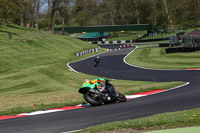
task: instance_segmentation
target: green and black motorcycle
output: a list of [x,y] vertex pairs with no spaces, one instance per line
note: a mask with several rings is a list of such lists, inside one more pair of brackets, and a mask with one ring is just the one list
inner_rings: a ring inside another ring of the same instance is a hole
[[105,84],[105,90],[103,91],[96,86],[94,89],[92,89],[89,87],[84,87],[80,88],[78,92],[82,94],[83,94],[84,99],[93,106],[96,106],[109,103],[118,102],[116,101],[122,102],[126,102],[127,99],[126,98],[124,95],[115,90],[114,86],[108,82],[102,84]]

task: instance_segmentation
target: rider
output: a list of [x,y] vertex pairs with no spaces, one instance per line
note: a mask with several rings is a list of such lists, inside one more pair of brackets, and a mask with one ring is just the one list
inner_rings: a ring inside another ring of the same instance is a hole
[[100,61],[100,59],[98,55],[94,60],[95,64],[94,66],[97,67]]
[[100,89],[102,90],[100,91],[104,91],[105,89],[105,84],[108,80],[107,79],[99,78],[97,79],[91,80],[91,81],[87,79],[85,79],[83,84],[82,87],[82,88],[85,87],[91,87],[89,88],[94,89],[96,87]]

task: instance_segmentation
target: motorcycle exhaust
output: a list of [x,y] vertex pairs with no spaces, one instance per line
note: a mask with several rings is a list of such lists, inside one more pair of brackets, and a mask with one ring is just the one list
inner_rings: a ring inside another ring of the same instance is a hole
[[97,94],[98,94],[100,93],[96,90],[90,89],[89,92]]

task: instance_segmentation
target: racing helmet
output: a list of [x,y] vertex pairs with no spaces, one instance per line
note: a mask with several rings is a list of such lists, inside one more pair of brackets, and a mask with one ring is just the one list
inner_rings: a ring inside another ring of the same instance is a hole
[[99,83],[101,87],[101,88],[105,89],[105,82],[99,82]]
[[91,80],[85,79],[83,83],[89,82]]

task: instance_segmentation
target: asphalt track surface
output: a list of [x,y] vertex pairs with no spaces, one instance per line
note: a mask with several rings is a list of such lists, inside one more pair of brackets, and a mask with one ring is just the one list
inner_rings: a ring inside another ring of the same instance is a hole
[[[125,103],[117,103],[95,107],[84,108],[80,109],[58,112],[33,116],[29,116],[20,118],[10,119],[0,121],[0,133],[58,133],[75,130],[82,129],[91,126],[114,121],[126,120],[144,117],[166,112],[171,112],[190,109],[196,108],[200,108],[200,71],[183,70],[181,71],[155,70],[143,69],[131,66],[124,63],[123,58],[134,49],[132,48],[125,48],[118,51],[107,52],[99,55],[102,60],[97,68],[93,67],[93,61],[94,57],[89,58],[84,60],[69,64],[73,68],[77,71],[89,74],[96,75],[114,79],[138,80],[141,81],[157,81],[161,82],[170,81],[181,81],[190,82],[190,84],[186,86],[176,89],[171,90],[166,92],[130,100]],[[103,47],[116,48],[117,45],[113,46],[111,45],[101,46]]]

